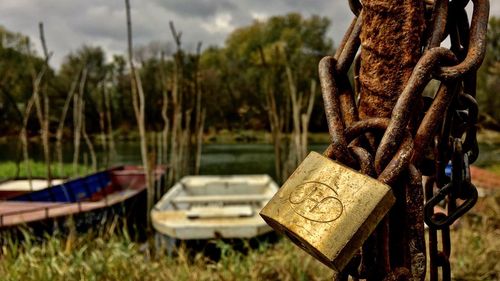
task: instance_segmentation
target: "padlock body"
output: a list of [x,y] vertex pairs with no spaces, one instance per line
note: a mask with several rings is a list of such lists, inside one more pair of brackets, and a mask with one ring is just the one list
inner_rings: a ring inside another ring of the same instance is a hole
[[260,214],[267,223],[277,231],[286,235],[297,245],[328,266],[337,271],[342,271],[355,253],[363,244],[395,202],[395,198],[390,187],[368,176],[340,164],[316,152],[311,152],[263,209]]

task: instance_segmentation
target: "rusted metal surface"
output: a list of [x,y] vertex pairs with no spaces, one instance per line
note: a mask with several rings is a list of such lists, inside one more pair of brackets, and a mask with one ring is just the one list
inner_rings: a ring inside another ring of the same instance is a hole
[[347,72],[355,57],[360,45],[360,40],[361,28],[363,21],[363,13],[360,13],[356,20],[352,30],[349,35],[348,39],[342,49],[339,56],[335,58],[339,61],[336,66],[336,73],[345,73]]
[[[386,183],[390,185],[394,184],[400,175],[408,166],[410,159],[413,147],[413,141],[409,132],[407,132],[405,137],[398,151],[396,152],[391,160],[380,174],[378,177],[379,180]],[[374,168],[377,170],[377,167]]]
[[396,104],[392,114],[390,123],[379,145],[375,158],[375,166],[378,171],[383,166],[385,166],[396,149],[407,126],[410,120],[412,110],[412,106],[416,103],[421,93],[430,80],[432,71],[439,63],[444,62],[453,61],[454,57],[453,53],[447,49],[439,47],[440,48],[434,48],[425,53],[415,68],[408,82]]
[[424,224],[424,198],[422,182],[422,175],[414,165],[409,165],[408,174],[410,181],[405,186],[406,211],[407,215],[405,219],[405,227],[407,231],[407,242],[405,246],[407,254],[404,257],[410,260],[405,260],[405,266],[411,269],[410,271],[413,280],[424,280],[426,273],[426,250]]
[[375,117],[390,117],[395,104],[411,74],[415,65],[420,57],[421,40],[424,29],[424,6],[422,0],[387,1],[377,0],[364,0],[363,5],[362,31],[360,37],[362,46],[360,76],[361,89],[359,106],[360,118]]
[[333,154],[340,162],[352,165],[354,161],[352,157],[348,152],[347,145],[344,134],[344,124],[342,110],[339,99],[339,91],[335,77],[336,73],[335,74],[336,63],[335,59],[331,57],[324,57],[319,64],[319,73],[324,104],[325,112],[327,119],[329,130],[332,140],[332,146]]
[[[393,212],[378,225],[377,229],[362,247],[358,270],[349,269],[339,274],[341,280],[350,276],[372,280],[424,280],[426,271],[426,258],[423,225],[424,219],[429,225],[430,280],[437,280],[439,271],[443,280],[450,280],[450,267],[449,258],[451,251],[449,226],[472,206],[477,198],[477,190],[471,182],[469,166],[477,159],[478,147],[476,138],[478,107],[475,99],[477,70],[485,55],[485,42],[489,8],[489,0],[415,0],[393,1],[369,0],[348,0],[355,17],[334,57],[326,57],[318,64],[325,107],[332,143],[324,154],[392,186],[397,199]],[[435,96],[426,98],[433,101],[423,104],[422,92],[432,78],[442,82]],[[346,78],[347,71],[354,62],[354,90]],[[471,2],[474,6],[470,27],[465,7]],[[447,35],[451,38],[451,48],[439,47]],[[446,214],[434,211],[437,203],[446,205]],[[445,168],[450,160],[454,171],[450,177],[445,174]],[[356,95],[360,95],[358,103],[353,102]]]
[[377,175],[373,166],[373,161],[372,156],[368,151],[361,147],[355,146],[354,146],[349,147],[349,148],[351,152],[355,157],[357,161],[360,165],[360,171],[364,174],[374,177]]
[[439,121],[443,113],[449,105],[456,91],[457,87],[456,81],[451,83],[443,83],[440,87],[432,104],[424,117],[416,134],[414,143],[415,143],[412,159],[412,163],[413,163],[418,165],[424,157],[426,153],[425,149],[428,148],[431,143],[433,137],[441,124]]
[[351,23],[346,32],[344,35],[344,36],[339,44],[338,48],[336,50],[336,54],[335,52],[334,58],[338,60],[338,59],[342,52],[346,44],[350,38],[352,31],[356,25],[357,23],[357,17],[355,17],[351,22]]
[[[467,56],[460,64],[453,66],[444,66],[436,70],[436,77],[443,80],[448,80],[455,79],[466,74],[470,71],[477,70],[482,63],[486,50],[486,33],[488,25],[489,5],[489,0],[472,0],[474,7],[470,32],[467,37],[469,37]],[[462,19],[466,20],[467,18]]]
[[432,21],[432,25],[430,26],[429,33],[428,41],[426,49],[430,49],[436,47],[438,47],[443,40],[445,35],[447,22],[448,10],[449,0],[436,0],[433,6]]
[[385,281],[401,281],[408,280],[410,276],[410,273],[408,269],[407,268],[399,267],[401,268],[397,268],[393,271],[388,274],[384,280]]
[[[429,243],[430,275],[430,280],[451,280],[451,270],[450,266],[449,257],[451,250],[451,245],[449,231],[449,225],[441,229],[431,228],[429,230]],[[438,250],[438,232],[441,232],[442,250]],[[440,219],[447,215],[443,213],[436,213],[433,218]],[[439,268],[441,268],[441,278],[439,278]]]

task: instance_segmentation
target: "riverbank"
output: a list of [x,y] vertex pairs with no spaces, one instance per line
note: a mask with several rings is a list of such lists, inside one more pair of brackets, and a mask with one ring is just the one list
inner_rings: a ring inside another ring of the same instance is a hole
[[[203,136],[203,144],[239,144],[243,143],[262,144],[272,144],[272,138],[270,133],[266,131],[240,130],[231,131],[227,130],[222,130],[218,131],[207,131]],[[115,141],[139,141],[139,133],[134,131],[125,133],[116,130],[113,135]],[[328,133],[324,132],[309,133],[308,140],[311,143],[328,143],[330,140]],[[19,142],[18,136],[14,135],[8,136],[0,136],[0,143],[15,142]],[[93,141],[97,145],[101,144],[103,137],[99,134],[94,134],[89,136]],[[148,132],[148,137],[153,143],[157,140],[161,132]],[[40,136],[33,136],[28,139],[32,143],[37,143],[41,142]],[[54,142],[55,138],[51,136],[51,140]]]
[[[183,248],[173,257],[154,251],[153,242],[147,244],[134,242],[127,233],[115,230],[96,230],[92,233],[79,236],[73,234],[49,236],[41,239],[26,231],[25,242],[18,244],[14,239],[2,244],[0,263],[0,276],[5,280],[182,280],[332,280],[332,272],[285,239],[275,244],[261,244],[257,249],[248,249],[246,253],[233,249],[232,245],[214,241],[222,254],[218,261],[211,260],[199,253],[190,257]],[[495,195],[481,199],[477,206],[461,220],[457,228],[452,230],[452,271],[456,280],[498,280],[500,276],[500,269],[497,261],[500,259],[498,232],[500,225],[500,196]],[[265,173],[273,174],[273,146],[265,143],[237,143],[229,144],[207,143],[204,147],[202,157],[202,173],[207,174]],[[483,162],[489,170],[496,170],[500,175],[500,167],[497,155],[500,148],[497,144],[497,134],[488,134],[480,137],[482,144],[481,157],[486,157]],[[120,163],[140,163],[139,152],[136,140],[116,142]],[[32,165],[33,170],[45,174],[45,165],[38,161]],[[322,151],[328,142],[328,134],[321,134],[327,139],[323,144],[311,147],[317,151]],[[216,142],[235,140],[229,133],[225,136],[217,138]],[[73,145],[67,142],[67,148],[70,153]],[[67,164],[65,169],[72,170],[72,166]],[[262,133],[259,137],[264,140],[266,134]],[[7,146],[2,149],[7,152],[11,149]]]
[[[41,240],[25,230],[23,242],[18,244],[15,240],[7,239],[1,248],[2,256],[0,260],[0,275],[5,281],[24,280],[28,281],[69,280],[177,280],[181,281],[200,280],[222,280],[226,281],[249,280],[332,280],[333,272],[287,240],[283,239],[276,243],[262,243],[255,248],[247,246],[237,250],[232,245],[216,240],[209,242],[214,244],[220,253],[220,259],[214,260],[200,253],[188,253],[187,249],[180,247],[174,256],[154,251],[153,243],[139,243],[132,241],[125,231],[117,230],[114,224],[104,230],[96,230],[92,233],[79,236],[74,234],[46,236]],[[451,232],[452,244],[451,267],[454,280],[500,280],[500,251],[500,243],[498,229],[500,225],[500,196],[479,199],[482,209],[475,208],[465,215]]]
[[[223,175],[234,174],[270,174],[273,178],[275,173],[274,160],[274,148],[272,144],[262,143],[235,143],[231,144],[205,143],[202,148],[200,173],[207,175],[219,174]],[[111,166],[126,165],[141,165],[140,146],[138,139],[128,141],[115,141],[115,153],[111,154],[104,151],[102,145],[94,145],[97,157],[97,169],[104,169]],[[16,167],[16,159],[22,159],[17,142],[0,143],[0,180],[17,176]],[[489,138],[487,142],[479,143],[480,152],[479,157],[474,165],[500,174],[500,143],[493,143]],[[34,142],[30,144],[30,158],[34,160],[32,176],[37,177],[45,177],[44,153],[40,143]],[[64,167],[60,176],[64,177],[73,175],[72,167],[73,155],[73,142],[64,142],[62,152]],[[83,170],[79,175],[83,175],[90,171],[91,161],[88,152],[84,146],[79,162]],[[326,149],[328,141],[317,143],[311,143],[308,149],[320,153]],[[21,162],[19,175],[23,177],[27,175],[25,171],[25,165]],[[53,162],[53,174],[58,173],[59,169],[58,165]],[[58,158],[54,150],[53,161]],[[327,134],[322,135],[328,138]]]
[[[231,131],[227,130],[213,131],[208,130],[203,136],[203,144],[239,144],[243,143],[262,144],[272,144],[272,139],[271,134],[267,131],[239,130]],[[478,132],[478,142],[490,144],[500,144],[500,132],[484,129],[483,129]],[[133,131],[124,133],[121,131],[114,131],[113,136],[115,141],[139,141],[139,132]],[[308,139],[309,143],[317,144],[330,142],[330,135],[326,132],[310,132],[308,135]],[[19,143],[19,138],[15,135],[9,136],[0,136],[0,143],[5,143],[12,142]],[[99,134],[95,134],[90,136],[93,141],[98,145],[101,144],[103,137]],[[152,141],[156,141],[160,132],[148,132],[148,138]],[[33,136],[28,139],[32,143],[39,143],[41,141],[39,136]],[[55,141],[54,136],[50,140]],[[284,135],[285,139],[288,135]]]
[[[19,166],[15,161],[10,161],[0,162],[0,179],[15,178],[27,178],[30,176],[33,178],[47,178],[47,170],[45,162],[37,162],[30,160],[29,164],[31,172],[29,173],[26,163],[24,161],[19,163]],[[79,165],[78,164],[75,172],[73,165],[68,163],[64,163],[61,165],[53,163],[51,166],[51,175],[53,179],[58,178],[62,179],[79,175],[85,175],[91,172],[91,166]]]

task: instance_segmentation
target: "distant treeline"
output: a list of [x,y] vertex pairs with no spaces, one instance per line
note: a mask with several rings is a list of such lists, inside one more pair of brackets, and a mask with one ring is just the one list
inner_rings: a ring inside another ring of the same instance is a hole
[[[223,47],[213,47],[201,48],[201,41],[196,52],[185,52],[181,40],[175,43],[158,43],[172,41],[168,38],[160,38],[155,42],[137,47],[134,54],[144,91],[146,104],[146,123],[149,130],[161,131],[164,125],[162,117],[162,107],[165,101],[182,103],[184,109],[190,110],[196,106],[194,95],[201,94],[203,106],[206,111],[205,128],[214,130],[233,129],[270,130],[269,100],[265,100],[272,94],[276,99],[276,105],[283,116],[285,131],[292,131],[291,117],[292,109],[289,92],[292,80],[299,96],[309,96],[311,89],[311,79],[317,80],[317,65],[322,56],[334,53],[333,42],[326,35],[330,22],[327,18],[316,16],[304,18],[299,14],[293,13],[288,15],[272,17],[265,21],[256,21],[249,26],[238,28],[229,35]],[[108,58],[100,46],[83,46],[76,51],[67,55],[58,71],[48,68],[39,90],[49,97],[49,123],[51,134],[55,133],[68,95],[72,91],[80,91],[85,104],[85,116],[87,131],[96,133],[104,130],[103,118],[111,118],[113,128],[126,132],[136,129],[131,97],[130,74],[125,54]],[[34,89],[36,76],[44,66],[45,60],[31,50],[33,39],[0,27],[0,135],[17,134],[21,130],[26,107]],[[488,52],[484,63],[478,74],[478,98],[483,122],[488,126],[499,128],[500,112],[500,33],[500,18],[491,18],[488,36]],[[310,123],[310,131],[327,131],[319,91],[315,92],[316,97]],[[30,134],[36,134],[41,129],[34,112],[30,114],[26,128]],[[72,129],[74,116],[69,113],[65,120],[68,132]],[[168,99],[170,92],[179,91],[179,100]],[[179,67],[175,60],[182,62],[180,75],[173,75]],[[85,72],[85,83],[81,83],[82,72]],[[302,98],[300,102],[306,104],[308,98]],[[45,32],[50,33],[52,29],[48,25]],[[51,42],[46,42],[50,51]],[[169,112],[175,107],[169,106]]]

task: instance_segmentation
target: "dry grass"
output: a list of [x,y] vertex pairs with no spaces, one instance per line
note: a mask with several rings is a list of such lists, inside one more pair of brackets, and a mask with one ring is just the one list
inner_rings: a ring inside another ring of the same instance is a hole
[[463,218],[460,222],[459,228],[451,233],[452,237],[452,252],[451,257],[453,277],[457,280],[500,280],[500,195],[482,199],[471,213]]
[[275,244],[262,244],[256,249],[251,249],[245,254],[241,251],[234,250],[231,245],[219,241],[215,242],[222,255],[216,262],[200,254],[190,255],[182,246],[172,258],[166,255],[155,255],[146,246],[133,242],[122,232],[91,234],[77,237],[73,235],[65,236],[54,235],[45,237],[43,242],[35,241],[32,235],[25,231],[25,241],[19,245],[9,238],[2,248],[3,255],[0,259],[0,275],[2,280],[104,280],[231,280],[331,280],[332,272],[286,240]]
[[489,170],[495,173],[500,174],[500,164],[494,164],[496,165],[492,165],[487,168]]
[[500,143],[500,132],[486,129],[483,129],[478,132],[478,141],[483,143],[498,144]]
[[[212,260],[201,254],[189,255],[185,248],[180,248],[174,258],[163,254],[154,253],[144,244],[139,244],[131,241],[125,232],[116,230],[112,227],[99,232],[78,236],[73,234],[46,236],[42,242],[27,231],[24,232],[24,242],[18,244],[12,239],[6,239],[1,248],[3,254],[0,258],[0,280],[70,280],[201,280],[332,280],[333,272],[303,252],[286,239],[274,244],[263,243],[256,249],[247,248],[248,252],[234,250],[232,246],[219,241],[214,242],[221,253],[221,258],[216,261]],[[462,219],[457,229],[452,232],[452,270],[454,280],[500,280],[500,196],[484,199],[475,210]]]

